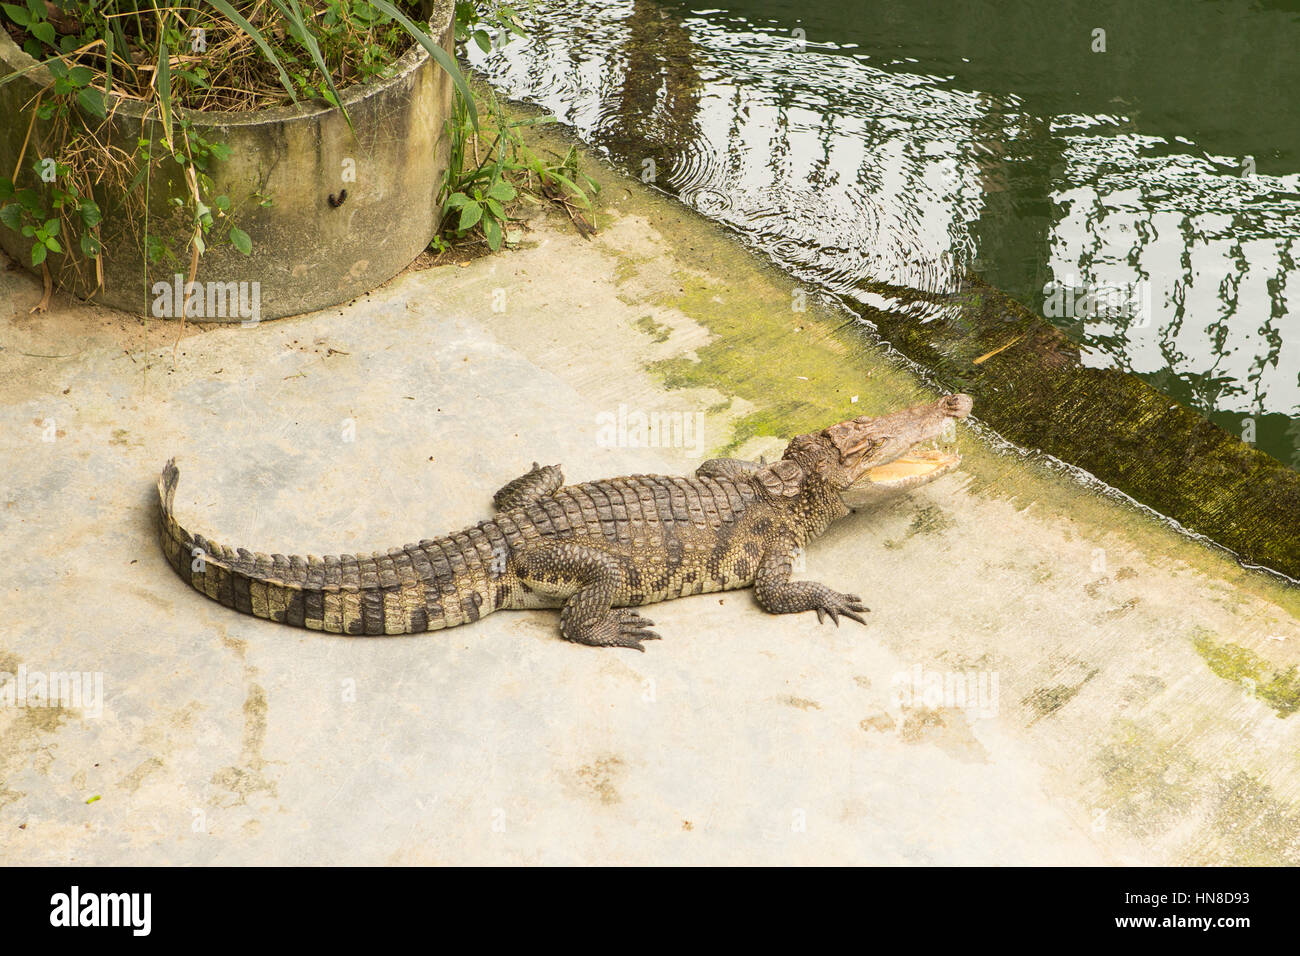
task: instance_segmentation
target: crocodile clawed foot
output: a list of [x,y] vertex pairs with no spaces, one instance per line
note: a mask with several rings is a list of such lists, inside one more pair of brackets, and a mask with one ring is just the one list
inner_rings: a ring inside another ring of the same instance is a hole
[[567,605],[561,616],[561,634],[568,640],[594,647],[626,647],[644,651],[642,641],[662,639],[659,634],[648,629],[654,623],[631,609],[610,609],[599,615],[582,620],[578,611],[571,611]]
[[865,625],[867,621],[860,615],[871,610],[862,603],[861,598],[854,594],[844,594],[837,592],[829,591],[822,601],[813,608],[817,614],[819,623],[824,623],[825,618],[828,614],[838,628],[840,615]]
[[653,621],[645,618],[636,612],[629,610],[624,610],[619,613],[618,624],[618,639],[612,642],[618,646],[631,647],[643,652],[645,649],[641,642],[648,640],[661,640],[661,635],[649,629],[653,625]]

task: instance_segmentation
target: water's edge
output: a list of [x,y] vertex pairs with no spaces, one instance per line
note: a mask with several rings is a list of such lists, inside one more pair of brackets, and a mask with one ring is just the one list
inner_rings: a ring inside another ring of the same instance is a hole
[[1007,295],[970,275],[962,291],[944,299],[956,308],[955,317],[919,324],[902,312],[875,309],[843,296],[839,301],[872,325],[881,338],[932,373],[938,383],[975,395],[980,418],[1004,438],[1022,448],[1039,450],[1077,467],[1161,514],[1229,549],[1244,563],[1272,569],[1293,580],[1300,579],[1300,556],[1295,525],[1300,512],[1300,474],[1245,443],[1125,371],[1085,367],[1078,343]]
[[[1015,300],[968,274],[959,293],[940,297],[950,319],[918,323],[904,311],[875,309],[843,294],[831,297],[869,326],[875,336],[925,372],[934,385],[974,395],[978,418],[1003,440],[1025,451],[1039,451],[1077,468],[1178,526],[1230,551],[1242,563],[1300,583],[1300,553],[1293,524],[1300,512],[1300,474],[1224,431],[1125,371],[1084,367],[1078,343]],[[656,183],[646,186],[724,229],[777,270],[790,273],[742,233],[715,222]],[[531,117],[547,114],[534,103],[501,96],[511,112]],[[571,124],[554,124],[565,138],[599,153]],[[890,298],[897,301],[916,291],[891,288]],[[809,285],[791,276],[792,287]]]

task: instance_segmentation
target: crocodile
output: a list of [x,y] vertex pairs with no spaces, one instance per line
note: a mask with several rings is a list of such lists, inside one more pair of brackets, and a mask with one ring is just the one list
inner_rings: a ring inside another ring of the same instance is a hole
[[496,516],[456,533],[372,554],[290,557],[230,548],[183,529],[173,514],[179,472],[173,457],[159,477],[161,541],[166,558],[183,580],[224,606],[268,620],[337,634],[390,635],[426,632],[473,622],[499,609],[558,608],[561,637],[580,644],[644,649],[644,642],[661,637],[635,607],[688,595],[753,587],[760,607],[773,614],[815,611],[819,621],[848,619],[865,624],[867,608],[856,594],[840,593],[820,583],[791,580],[796,554],[851,510],[924,484],[955,469],[962,458],[951,445],[955,422],[968,416],[973,400],[965,394],[950,394],[936,401],[877,417],[861,416],[791,439],[781,459],[772,462],[717,458],[702,463],[691,476],[635,475],[566,486],[559,465],[538,466],[503,486],[494,497]]

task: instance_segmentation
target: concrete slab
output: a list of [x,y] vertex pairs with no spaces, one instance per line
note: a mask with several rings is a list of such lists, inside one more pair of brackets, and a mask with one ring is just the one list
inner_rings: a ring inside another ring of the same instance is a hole
[[[7,863],[1061,863],[1300,863],[1297,592],[1051,470],[968,432],[964,471],[886,508],[848,518],[808,552],[804,576],[863,594],[873,610],[867,628],[762,614],[748,591],[690,598],[650,609],[663,638],[645,654],[572,646],[558,639],[554,612],[501,612],[470,626],[412,638],[334,638],[242,617],[190,591],[164,564],[155,538],[153,478],[170,454],[183,466],[177,508],[185,524],[222,542],[282,553],[372,550],[453,529],[488,515],[492,491],[536,460],[563,463],[570,481],[641,471],[686,472],[721,449],[756,455],[840,414],[886,411],[925,394],[915,377],[817,303],[800,313],[793,283],[675,204],[605,171],[600,237],[587,243],[557,218],[533,219],[524,248],[467,264],[409,272],[348,307],[258,326],[193,329],[159,326],[62,300],[49,315],[27,315],[40,290],[25,274],[0,272],[0,448],[8,475],[0,495],[0,672],[85,672],[102,680],[102,707],[0,706],[0,859]],[[702,430],[676,446],[639,447],[620,425],[639,413],[679,415]]]

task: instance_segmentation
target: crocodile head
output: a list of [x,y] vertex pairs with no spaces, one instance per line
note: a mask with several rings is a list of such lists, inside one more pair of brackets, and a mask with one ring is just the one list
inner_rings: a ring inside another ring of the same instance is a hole
[[932,481],[956,468],[962,459],[955,449],[955,422],[968,416],[974,401],[966,394],[950,394],[935,402],[876,417],[862,416],[830,426],[819,433],[797,436],[787,448],[784,457],[798,462],[805,474],[815,474],[840,493],[849,505],[859,507],[882,497]]

